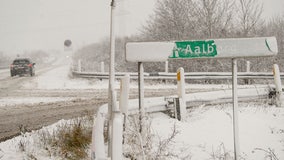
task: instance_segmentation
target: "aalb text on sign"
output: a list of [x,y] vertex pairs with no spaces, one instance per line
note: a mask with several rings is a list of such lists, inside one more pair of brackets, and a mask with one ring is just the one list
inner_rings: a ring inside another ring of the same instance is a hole
[[211,57],[215,57],[217,54],[216,44],[215,44],[214,40],[207,40],[203,41],[187,41],[175,42],[175,47],[173,48],[172,55],[168,58],[192,58]]

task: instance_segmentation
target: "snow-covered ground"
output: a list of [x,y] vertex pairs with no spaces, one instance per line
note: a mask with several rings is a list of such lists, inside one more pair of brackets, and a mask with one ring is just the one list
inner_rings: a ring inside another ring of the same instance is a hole
[[[203,106],[188,110],[186,122],[181,122],[171,118],[163,113],[157,113],[153,114],[152,127],[156,134],[164,138],[168,137],[171,133],[174,124],[175,124],[179,133],[175,139],[175,143],[172,147],[174,152],[179,153],[179,151],[186,149],[182,154],[189,154],[192,158],[192,160],[198,160],[213,159],[213,155],[218,156],[225,156],[224,154],[229,153],[232,158],[233,154],[233,138],[232,105],[227,105],[207,106]],[[268,159],[269,154],[264,151],[272,150],[279,159],[284,159],[284,108],[277,108],[273,106],[263,105],[257,105],[252,103],[240,104],[239,127],[239,132],[241,157],[247,160],[257,160]]]
[[[155,113],[150,115],[152,123],[152,132],[162,138],[168,137],[171,132],[173,125],[175,124],[179,133],[175,138],[175,142],[171,147],[172,152],[177,153],[181,156],[186,155],[190,155],[193,160],[214,159],[212,155],[219,156],[228,152],[233,157],[233,140],[232,117],[232,106],[228,104],[211,106],[201,106],[194,108],[188,110],[187,118],[185,122],[181,122],[171,118],[163,113]],[[253,103],[240,103],[240,143],[241,155],[244,159],[253,160],[269,159],[268,151],[273,151],[279,160],[284,158],[284,108],[278,108],[267,104]],[[73,79],[68,77],[69,66],[62,66],[36,77],[32,80],[23,84],[23,89],[28,89],[32,88],[48,90],[57,89],[104,89],[108,87],[108,80],[98,81],[90,81],[83,79]],[[29,159],[31,154],[37,159],[46,160],[59,159],[49,155],[38,143],[38,130],[31,133],[27,133],[21,136],[0,143],[0,160],[7,160],[16,159],[14,160]],[[11,99],[0,99],[1,105],[24,103],[33,103],[57,101],[63,101],[69,99],[44,97],[32,98],[26,99],[22,97]],[[187,88],[199,89],[229,89],[231,85],[201,85],[187,84]],[[145,88],[177,88],[172,84],[166,85],[162,83],[157,85],[146,85]],[[57,128],[57,123],[42,129],[52,130]],[[20,150],[19,146],[22,142],[27,146],[24,152]],[[137,88],[137,83],[132,83],[130,88]],[[119,88],[119,83],[117,80],[115,88]],[[256,86],[241,86],[243,88],[254,87]],[[66,120],[62,120],[58,123],[61,123]]]
[[88,80],[82,79],[72,79],[69,74],[70,68],[68,65],[64,65],[51,70],[39,76],[36,76],[35,79],[24,84],[23,87],[26,89],[33,88],[50,90],[51,89],[89,89],[94,88],[89,84]]
[[58,102],[65,101],[70,101],[74,99],[75,98],[67,97],[31,97],[6,97],[4,98],[0,98],[0,107],[18,105],[30,105],[44,103]]
[[[232,158],[233,154],[233,138],[232,115],[232,105],[222,104],[224,105],[210,106],[202,106],[190,109],[188,111],[187,117],[185,122],[181,122],[174,119],[163,113],[155,113],[150,115],[151,124],[151,128],[154,134],[160,139],[165,139],[169,137],[172,131],[173,126],[176,125],[178,133],[170,147],[169,148],[171,152],[180,156],[180,158],[189,155],[192,160],[196,160],[215,159],[212,157],[225,157],[225,155]],[[275,154],[279,160],[284,159],[284,108],[278,108],[274,106],[262,105],[251,103],[242,103],[240,106],[240,115],[239,119],[240,125],[240,140],[241,158],[248,160],[268,160],[270,155]],[[62,120],[56,124],[46,127],[39,131],[35,131],[31,133],[27,133],[21,136],[0,143],[0,156],[1,160],[19,159],[28,159],[28,155],[34,155],[37,159],[46,160],[58,159],[55,157],[51,157],[45,149],[41,147],[38,137],[38,134],[45,130],[52,130],[56,129],[57,125],[63,123],[68,123],[68,121]],[[20,151],[20,144],[25,144],[25,151]]]

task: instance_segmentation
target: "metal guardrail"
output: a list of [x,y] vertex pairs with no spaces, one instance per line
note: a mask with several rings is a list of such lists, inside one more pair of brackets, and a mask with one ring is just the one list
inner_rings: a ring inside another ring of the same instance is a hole
[[[197,80],[208,79],[214,79],[218,80],[231,79],[232,77],[232,73],[230,72],[187,72],[189,73],[185,73],[185,79]],[[267,72],[239,72],[238,74],[238,78],[241,79],[273,79],[273,73]],[[110,78],[108,72],[82,72],[74,71],[72,72],[73,76],[84,78],[91,78],[106,79]],[[144,78],[147,79],[151,79],[155,80],[156,79],[170,79],[175,80],[176,78],[176,73],[157,72],[154,72],[150,73],[144,73]],[[129,74],[131,79],[138,79],[138,73],[128,72],[116,72],[115,77],[118,79],[122,78],[125,74]],[[280,73],[281,79],[284,79],[284,73]]]

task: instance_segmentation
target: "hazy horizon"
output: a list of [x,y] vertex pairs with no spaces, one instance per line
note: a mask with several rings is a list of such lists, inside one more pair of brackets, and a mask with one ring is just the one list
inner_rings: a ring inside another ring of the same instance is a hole
[[[73,43],[73,48],[76,49],[88,44],[97,42],[103,38],[109,36],[110,16],[110,4],[111,0],[86,0],[82,1],[78,0],[50,0],[46,1],[42,0],[27,0],[23,1],[19,0],[0,0],[0,51],[10,54],[15,54],[27,51],[40,49],[45,50],[63,50],[63,42],[67,39],[71,39]],[[117,33],[120,35],[129,35],[138,33],[138,29],[145,21],[149,15],[153,13],[154,4],[156,0],[121,0],[117,2]],[[284,0],[262,0],[264,4],[264,9],[263,16],[268,18],[278,14],[284,14]]]

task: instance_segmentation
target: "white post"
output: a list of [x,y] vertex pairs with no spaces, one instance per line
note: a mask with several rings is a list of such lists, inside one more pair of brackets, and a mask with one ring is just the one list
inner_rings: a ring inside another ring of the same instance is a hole
[[[250,71],[250,61],[246,61],[246,72],[249,73]],[[251,82],[250,79],[245,79],[244,82],[245,80],[245,84],[249,84],[250,86]]]
[[77,67],[78,72],[79,72],[83,71],[81,69],[81,59],[79,59],[78,62],[78,67],[77,65],[78,69]]
[[104,66],[104,62],[101,62],[101,70],[100,70],[103,74],[105,71]]
[[[127,126],[128,109],[129,95],[129,86],[130,78],[129,74],[127,74],[122,78],[120,88],[120,96],[119,107],[121,111],[124,116],[122,117],[124,118],[123,123],[123,131],[125,131]],[[123,138],[124,139],[124,135]],[[124,140],[122,141],[124,142]]]
[[139,97],[139,119],[140,127],[139,132],[141,133],[143,144],[144,146],[146,136],[145,121],[145,116],[144,99],[144,69],[143,64],[142,62],[138,62],[138,81]]
[[185,81],[184,70],[182,67],[178,69],[177,74],[177,84],[178,94],[180,105],[180,119],[181,121],[185,121],[186,115],[186,111],[185,94]]
[[250,72],[250,61],[246,61],[246,72]]
[[122,113],[126,115],[128,114],[128,107],[129,91],[129,86],[130,78],[129,74],[127,74],[122,78],[120,88],[120,97],[119,106]]
[[165,72],[168,73],[168,61],[165,61]]
[[92,147],[91,149],[92,153],[91,158],[92,160],[99,159],[106,159],[105,149],[104,138],[104,124],[105,118],[103,114],[98,112],[100,114],[97,114],[96,121],[94,123],[92,133]]
[[114,96],[115,86],[114,88],[115,76],[115,67],[114,69],[115,63],[115,9],[116,5],[115,0],[112,0],[111,3],[111,15],[110,38],[110,55],[109,74],[109,91],[108,96],[109,100],[108,105],[108,116],[109,114],[108,121],[108,137],[110,141],[108,143],[108,156],[111,156],[112,143],[111,138],[111,131],[110,127],[112,126],[111,121],[112,116],[112,112],[116,107],[116,102],[113,96]]
[[239,138],[239,132],[238,115],[238,97],[237,93],[238,89],[237,88],[238,84],[237,77],[237,59],[233,58],[235,59],[232,59],[232,72],[233,78],[232,76],[233,82],[232,86],[233,90],[232,92],[233,96],[233,122],[234,140],[234,154],[235,160],[238,160],[240,155]]
[[112,121],[113,119],[112,132],[115,134],[112,134],[112,150],[111,159],[114,160],[122,160],[123,153],[122,148],[122,142],[123,138],[122,136],[123,130],[122,115],[120,111],[115,111],[114,113],[113,111],[113,116]]
[[275,89],[276,93],[276,106],[279,107],[284,107],[284,97],[282,91],[282,87],[280,73],[279,68],[277,64],[274,64],[273,67],[273,71],[274,79],[276,90]]

